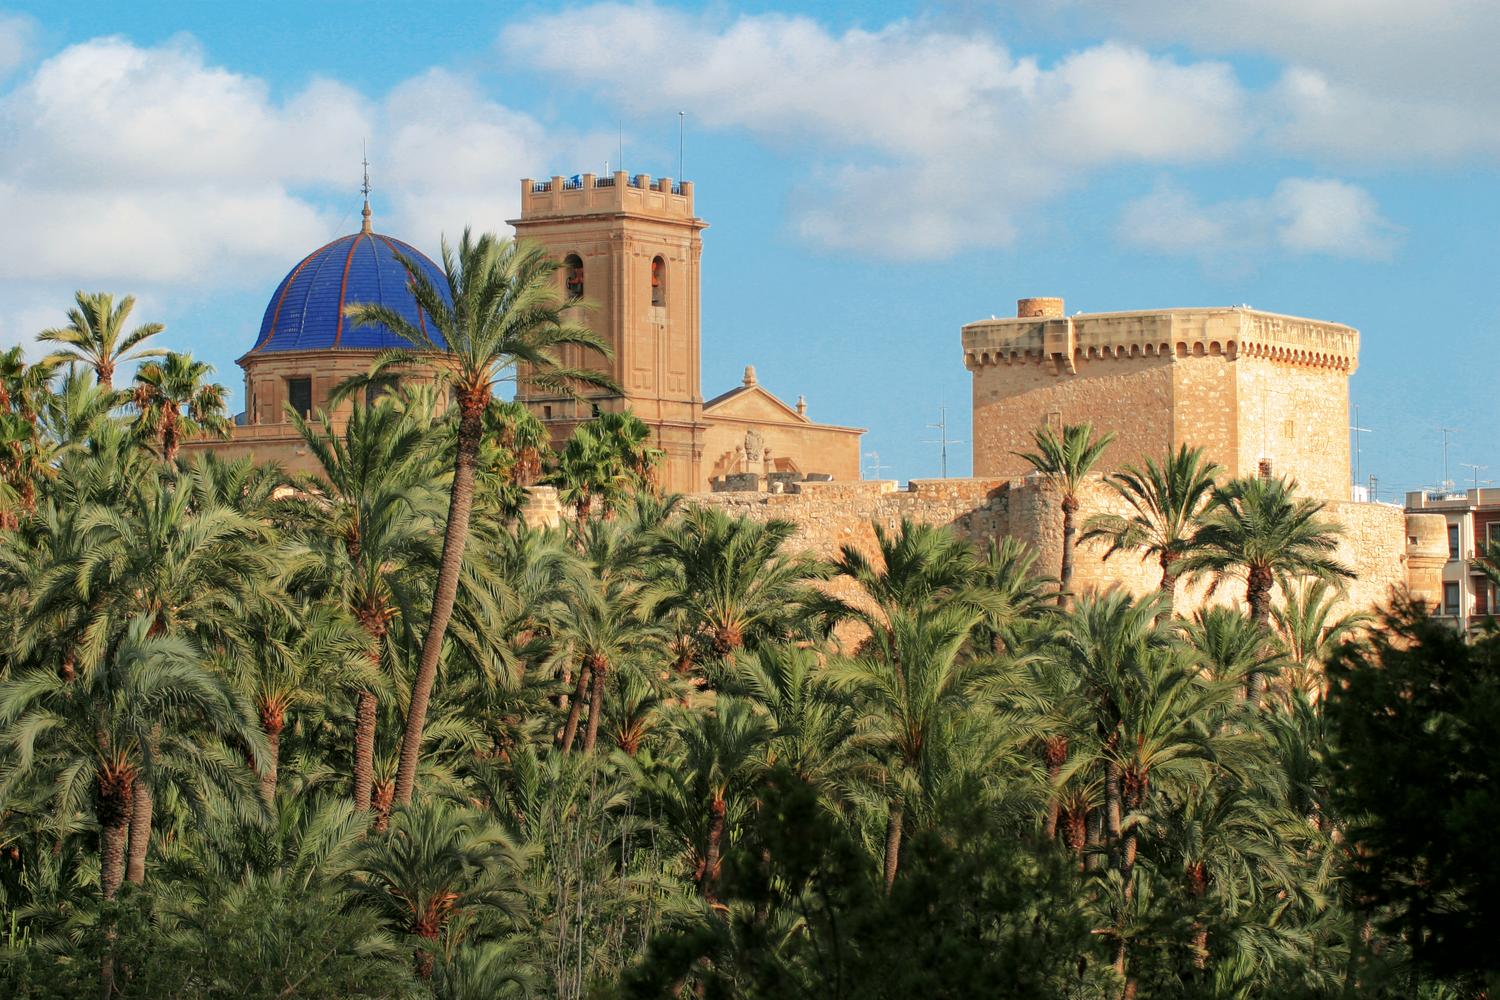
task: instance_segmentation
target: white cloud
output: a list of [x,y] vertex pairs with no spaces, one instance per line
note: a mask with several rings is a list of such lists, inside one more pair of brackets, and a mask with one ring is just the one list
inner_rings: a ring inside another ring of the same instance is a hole
[[0,80],[3,80],[21,66],[30,55],[36,26],[32,19],[23,15],[0,12]]
[[436,247],[440,231],[454,243],[466,223],[480,230],[497,230],[520,211],[519,181],[523,176],[538,175],[551,163],[581,163],[585,148],[608,148],[614,140],[551,132],[531,116],[489,99],[471,82],[439,68],[399,84],[386,96],[381,109],[381,140],[374,148],[383,159],[380,183],[392,193],[395,214],[390,230],[425,247]]
[[1451,162],[1465,157],[1500,157],[1500,75],[1494,71],[1494,53],[1500,46],[1500,2],[1482,0],[1202,0],[1190,4],[1172,0],[1030,0],[1040,17],[1064,29],[1086,26],[1091,33],[1103,29],[1147,45],[1182,45],[1207,54],[1256,54],[1282,64],[1281,79],[1265,97],[1271,137],[1278,147],[1295,154],[1362,163]]
[[1156,253],[1196,257],[1215,265],[1247,266],[1274,253],[1380,260],[1390,258],[1397,244],[1398,229],[1382,216],[1373,197],[1363,188],[1336,179],[1286,178],[1266,197],[1205,203],[1171,184],[1162,184],[1152,193],[1124,206],[1118,228],[1121,241]]
[[634,6],[606,3],[524,21],[504,31],[500,42],[507,55],[598,89],[636,114],[685,108],[709,127],[744,129],[773,142],[809,147],[827,159],[812,185],[793,193],[794,227],[822,246],[896,255],[944,256],[962,248],[1006,245],[1027,210],[1085,178],[1088,171],[1119,162],[1194,163],[1230,156],[1241,143],[1244,94],[1229,66],[1211,61],[1185,64],[1112,42],[1072,53],[1050,66],[1013,54],[993,37],[950,33],[903,21],[878,29],[834,33],[809,18],[773,14],[741,16],[727,21],[647,4]]

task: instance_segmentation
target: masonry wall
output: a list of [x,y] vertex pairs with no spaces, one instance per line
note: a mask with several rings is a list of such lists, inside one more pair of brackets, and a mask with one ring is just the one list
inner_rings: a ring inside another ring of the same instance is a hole
[[[688,500],[756,520],[784,518],[798,525],[791,544],[826,558],[834,557],[843,545],[850,545],[869,555],[875,555],[873,522],[894,529],[904,517],[923,523],[945,525],[982,546],[997,536],[1010,535],[1025,541],[1038,552],[1038,571],[1055,577],[1061,562],[1061,518],[1055,493],[1042,483],[987,479],[913,481],[909,490],[897,490],[892,482],[801,484],[801,493],[781,495],[724,493],[692,496]],[[1387,603],[1393,589],[1407,582],[1406,519],[1402,510],[1386,504],[1330,502],[1324,515],[1345,529],[1337,557],[1357,574],[1339,610],[1367,609]],[[1119,587],[1138,595],[1156,590],[1160,580],[1159,565],[1126,552],[1104,560],[1105,545],[1087,543],[1076,548],[1074,586],[1081,592]],[[1175,599],[1178,610],[1185,615],[1211,603],[1243,604],[1244,584],[1230,580],[1212,592],[1208,580],[1181,585]],[[1079,525],[1101,511],[1124,512],[1124,503],[1096,476],[1086,483],[1080,498]],[[839,583],[834,592],[848,593],[848,583]]]
[[1344,501],[1350,497],[1350,461],[1347,374],[1336,369],[1288,365],[1260,358],[1242,357],[1234,363],[1240,432],[1237,463],[1241,475],[1254,473],[1261,458],[1271,461],[1273,474],[1289,474],[1297,480],[1304,494],[1322,499]]
[[1104,457],[1103,468],[1110,469],[1166,453],[1173,439],[1174,366],[1170,355],[1128,357],[1077,357],[1075,374],[1050,360],[1019,358],[1011,362],[985,365],[975,371],[973,381],[973,455],[975,476],[1017,478],[1029,472],[1031,467],[1013,452],[1033,450],[1033,431],[1049,422],[1056,426],[1090,421],[1101,431],[1114,431],[1119,436]]

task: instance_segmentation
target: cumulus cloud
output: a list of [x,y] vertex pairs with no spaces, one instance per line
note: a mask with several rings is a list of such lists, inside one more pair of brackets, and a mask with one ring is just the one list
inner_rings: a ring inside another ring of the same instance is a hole
[[35,30],[35,21],[23,15],[0,12],[0,80],[5,79],[24,63],[30,54]]
[[825,158],[815,183],[792,194],[797,231],[821,245],[895,255],[943,256],[962,248],[1004,245],[1012,239],[1022,214],[1105,165],[1133,162],[1168,164],[1212,161],[1237,149],[1245,94],[1228,65],[1210,60],[1184,64],[1131,46],[1107,43],[1072,53],[1050,65],[1015,54],[993,37],[950,33],[907,22],[834,33],[810,18],[768,14],[723,19],[656,6],[606,3],[522,22],[504,31],[500,45],[512,57],[604,91],[636,114],[688,106],[707,126],[743,129],[772,142],[809,146]]
[[1205,203],[1174,185],[1163,184],[1150,194],[1126,205],[1119,221],[1121,241],[1159,254],[1197,257],[1213,265],[1248,266],[1272,253],[1321,255],[1370,260],[1386,259],[1393,253],[1400,231],[1381,214],[1374,198],[1365,189],[1339,180],[1323,178],[1286,178],[1266,197]]
[[1500,126],[1494,111],[1500,103],[1500,75],[1494,72],[1494,53],[1500,46],[1500,5],[1490,0],[1273,0],[1202,0],[1188,5],[1176,0],[1029,0],[1040,16],[1064,28],[1088,25],[1148,45],[1182,45],[1209,54],[1256,54],[1281,63],[1280,79],[1265,97],[1270,139],[1282,150],[1345,162],[1449,162],[1468,157],[1500,157]]

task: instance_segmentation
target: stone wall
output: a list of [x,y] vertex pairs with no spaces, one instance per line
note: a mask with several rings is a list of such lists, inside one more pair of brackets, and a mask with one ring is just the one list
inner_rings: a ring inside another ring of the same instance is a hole
[[[1062,540],[1061,517],[1056,494],[1039,480],[986,479],[914,480],[906,491],[889,482],[800,484],[801,492],[778,495],[755,493],[723,493],[689,496],[689,501],[760,521],[781,517],[797,525],[792,545],[831,559],[847,544],[873,557],[875,551],[873,523],[894,529],[903,518],[949,527],[980,546],[1003,534],[1019,538],[1038,551],[1038,571],[1054,577],[1060,569]],[[1342,525],[1344,531],[1337,558],[1357,573],[1339,610],[1367,609],[1386,603],[1393,588],[1407,584],[1407,521],[1402,509],[1384,504],[1336,502],[1328,504],[1325,517]],[[1138,595],[1156,590],[1160,580],[1160,566],[1133,553],[1119,553],[1106,560],[1104,543],[1079,544],[1075,553],[1074,587],[1081,592],[1119,587]],[[1244,583],[1230,580],[1215,588],[1206,579],[1179,585],[1175,606],[1186,615],[1208,604],[1243,604]],[[1079,531],[1090,516],[1103,512],[1126,513],[1125,503],[1096,476],[1084,485],[1078,517]]]

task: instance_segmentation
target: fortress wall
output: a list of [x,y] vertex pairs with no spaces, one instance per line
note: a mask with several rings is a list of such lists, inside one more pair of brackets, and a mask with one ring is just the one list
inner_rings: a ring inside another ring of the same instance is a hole
[[973,382],[974,471],[978,476],[1021,477],[1031,468],[1012,452],[1033,449],[1033,432],[1050,420],[1055,426],[1090,421],[1100,430],[1114,431],[1119,435],[1104,457],[1104,467],[1111,470],[1147,455],[1155,457],[1166,453],[1173,439],[1173,363],[1169,356],[1141,356],[1129,357],[1075,357],[1076,375],[1065,369],[1054,375],[1054,362],[1029,359],[984,365],[975,370]]
[[[764,521],[774,517],[792,521],[798,526],[791,545],[831,559],[845,543],[871,556],[875,552],[872,521],[894,530],[903,516],[922,523],[946,525],[981,546],[1001,534],[1023,539],[1038,552],[1037,571],[1055,577],[1061,567],[1061,513],[1055,491],[1036,480],[967,479],[916,481],[904,492],[889,482],[802,484],[803,493],[779,495],[740,493],[699,494],[689,497],[689,502],[717,507],[733,515]],[[1338,612],[1368,609],[1386,603],[1392,587],[1406,584],[1406,519],[1402,509],[1380,504],[1330,502],[1324,515],[1345,527],[1337,557],[1358,574]],[[1078,593],[1120,587],[1140,596],[1156,590],[1160,580],[1160,565],[1127,551],[1104,560],[1105,544],[1095,542],[1076,547],[1074,585]],[[1186,616],[1209,604],[1243,605],[1244,582],[1232,579],[1215,588],[1205,579],[1179,585],[1175,607]],[[1080,531],[1089,517],[1102,512],[1126,513],[1126,504],[1096,476],[1085,484],[1077,523]],[[839,580],[830,590],[847,598],[853,596],[851,583]]]
[[1304,494],[1321,499],[1343,501],[1350,497],[1350,463],[1347,373],[1339,369],[1297,366],[1244,355],[1235,362],[1239,403],[1239,470],[1242,475],[1254,474],[1261,457],[1270,459],[1274,475],[1289,475],[1297,480]]
[[[1172,450],[1183,444],[1204,449],[1206,459],[1232,472],[1246,473],[1256,471],[1253,463],[1247,471],[1239,462],[1238,391],[1235,362],[1221,354],[1192,357],[1190,361],[1173,364]],[[1165,449],[1152,453],[1128,455],[1106,453],[1106,458],[1111,469],[1130,464],[1141,467],[1147,458],[1160,462],[1167,455]]]

